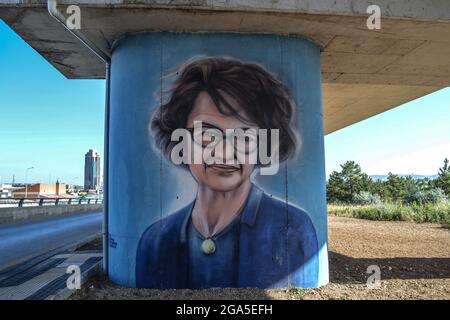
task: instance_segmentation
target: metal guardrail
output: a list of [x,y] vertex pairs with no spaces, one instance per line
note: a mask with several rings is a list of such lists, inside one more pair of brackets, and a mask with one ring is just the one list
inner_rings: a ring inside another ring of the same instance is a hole
[[103,204],[103,199],[87,198],[0,198],[0,207],[19,207],[42,206],[51,206],[66,205],[97,204]]

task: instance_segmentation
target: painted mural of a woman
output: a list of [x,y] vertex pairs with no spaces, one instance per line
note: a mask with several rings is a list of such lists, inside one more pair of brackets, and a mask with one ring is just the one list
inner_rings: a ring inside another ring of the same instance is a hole
[[[318,245],[315,229],[307,213],[301,209],[268,195],[250,180],[252,172],[258,168],[259,164],[243,163],[233,164],[225,158],[230,155],[225,152],[218,154],[216,149],[215,157],[224,158],[222,163],[185,165],[197,183],[196,198],[184,208],[152,224],[142,235],[138,246],[136,260],[136,286],[150,288],[201,288],[224,287],[253,287],[266,288],[295,286],[307,288],[317,286],[318,276]],[[182,67],[171,90],[169,100],[157,110],[151,122],[151,126],[156,144],[164,154],[169,155],[174,147],[171,135],[176,129],[184,128],[193,133],[194,123],[202,122],[202,130],[215,129],[225,133],[227,129],[279,129],[279,161],[286,161],[295,153],[296,139],[293,122],[294,104],[282,82],[258,65],[225,58],[201,58]],[[210,141],[202,141],[204,148]]]

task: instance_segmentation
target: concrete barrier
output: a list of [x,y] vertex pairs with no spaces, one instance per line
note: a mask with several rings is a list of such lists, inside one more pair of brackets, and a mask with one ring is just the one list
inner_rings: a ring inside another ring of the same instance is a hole
[[80,205],[69,205],[47,206],[23,207],[14,207],[0,208],[0,225],[8,225],[27,221],[44,219],[52,217],[67,216],[82,213],[103,211],[103,204],[82,204]]

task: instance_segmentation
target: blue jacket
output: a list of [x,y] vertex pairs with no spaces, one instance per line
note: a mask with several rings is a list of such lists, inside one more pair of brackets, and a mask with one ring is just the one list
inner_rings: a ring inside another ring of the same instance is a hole
[[[277,199],[272,198],[253,185],[245,207],[241,215],[239,243],[239,259],[236,267],[238,287],[279,288],[293,286],[305,288],[317,287],[318,279],[318,245],[315,229],[308,215],[302,210]],[[136,259],[136,286],[143,288],[157,288],[161,289],[178,288],[187,288],[188,265],[186,232],[187,226],[194,202],[173,214],[156,222],[145,230],[139,242]]]

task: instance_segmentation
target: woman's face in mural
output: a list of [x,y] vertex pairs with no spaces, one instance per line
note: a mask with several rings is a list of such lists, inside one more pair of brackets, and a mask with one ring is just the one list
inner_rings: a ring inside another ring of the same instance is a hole
[[[221,159],[222,164],[215,164],[207,165],[206,163],[198,164],[190,164],[189,168],[193,176],[200,186],[204,186],[210,188],[215,191],[224,192],[233,190],[239,187],[244,182],[249,181],[254,165],[242,160],[243,164],[236,163],[233,158],[228,159],[227,157],[234,156],[230,153],[225,152],[226,148],[234,148],[228,139],[223,139],[223,149],[219,148],[214,150],[214,159]],[[227,129],[240,129],[257,128],[257,125],[252,125],[250,121],[244,122],[237,117],[221,114],[207,92],[202,91],[198,96],[195,101],[193,108],[187,120],[186,128],[190,129],[194,127],[194,122],[201,121],[204,129],[218,129],[225,133]],[[248,119],[243,109],[238,106],[234,106],[242,119]],[[231,104],[235,103],[230,97],[227,102]],[[201,152],[201,149],[195,152]],[[235,162],[232,164],[228,163]]]

